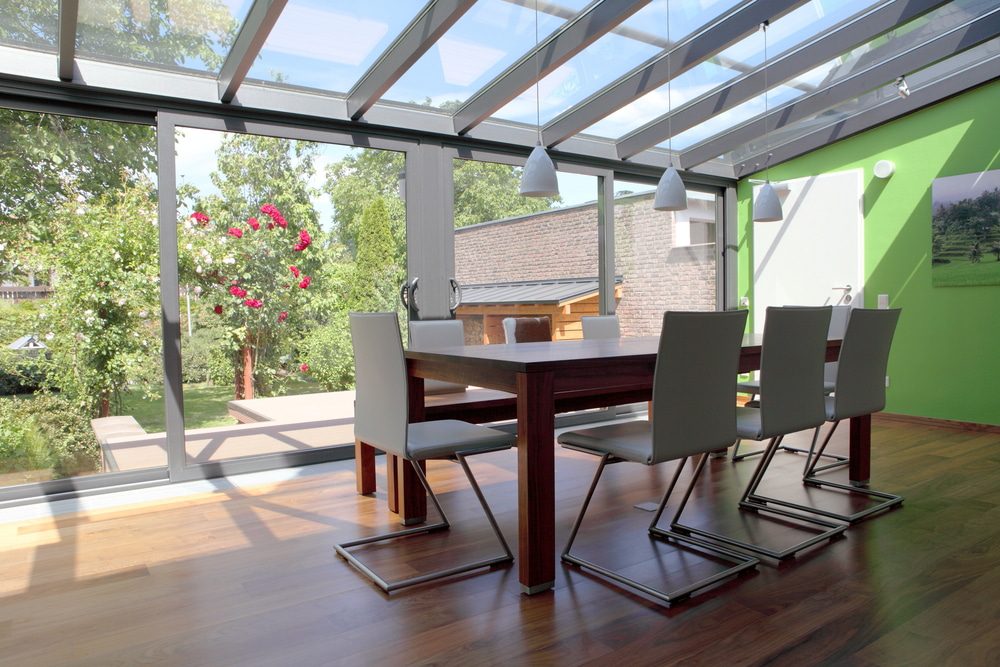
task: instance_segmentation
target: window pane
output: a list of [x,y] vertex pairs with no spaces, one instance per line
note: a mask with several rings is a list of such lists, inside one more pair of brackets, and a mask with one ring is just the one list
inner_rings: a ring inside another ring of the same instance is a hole
[[659,335],[663,312],[667,310],[710,311],[717,309],[717,267],[715,245],[717,219],[716,215],[717,195],[688,190],[688,207],[685,211],[668,212],[654,211],[652,207],[655,185],[615,180],[615,270],[620,279],[620,299],[616,310],[623,336]]
[[463,290],[463,300],[456,316],[465,324],[466,344],[506,343],[502,322],[506,317],[549,316],[553,340],[582,338],[580,316],[598,314],[598,272],[597,177],[566,173],[558,173],[561,197],[533,198],[519,196],[520,168],[500,164],[467,160],[455,160],[455,275]]
[[353,445],[354,370],[347,313],[398,310],[397,288],[405,278],[405,207],[399,195],[399,175],[405,165],[402,153],[251,135],[184,128],[177,131],[179,212],[178,229],[182,323],[182,356],[187,464],[205,464],[220,460]]
[[0,0],[0,43],[44,49],[55,48],[58,37],[58,0],[38,0],[28,3],[18,0]]
[[81,55],[120,61],[150,64],[166,68],[180,68],[214,73],[218,72],[249,10],[252,0],[205,0],[198,2],[187,0],[167,0],[160,2],[145,0],[80,0],[77,47]]
[[162,441],[161,354],[157,213],[155,183],[155,134],[152,127],[0,109],[0,167],[5,177],[0,182],[0,437],[0,486],[166,465],[165,455],[136,463],[116,455],[123,449],[142,441]]

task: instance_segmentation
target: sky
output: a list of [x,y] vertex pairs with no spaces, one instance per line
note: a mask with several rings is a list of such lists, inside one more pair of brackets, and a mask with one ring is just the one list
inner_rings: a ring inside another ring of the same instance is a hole
[[938,178],[933,181],[932,196],[934,206],[945,205],[969,198],[975,198],[986,192],[1000,187],[1000,170],[994,170],[977,173]]

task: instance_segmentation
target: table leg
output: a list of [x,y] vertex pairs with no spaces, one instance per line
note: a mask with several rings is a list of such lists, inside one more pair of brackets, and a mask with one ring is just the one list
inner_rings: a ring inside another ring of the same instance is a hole
[[[387,464],[387,471],[391,467],[394,471],[395,484],[396,494],[396,510],[403,525],[411,525],[425,522],[427,510],[427,500],[426,493],[411,465],[405,460],[399,457],[391,457]],[[424,394],[424,379],[408,375],[408,416],[410,422],[419,422],[425,419]]]
[[555,576],[554,448],[554,380],[552,372],[517,373],[517,418],[519,533],[519,578],[522,592],[529,595],[545,591],[553,587]]
[[865,488],[869,486],[870,473],[871,423],[871,415],[864,415],[850,419],[850,444],[849,453],[850,457],[849,476],[851,485],[856,487]]
[[355,439],[355,460],[357,492],[360,495],[367,495],[375,493],[376,489],[375,464],[375,449],[360,440]]

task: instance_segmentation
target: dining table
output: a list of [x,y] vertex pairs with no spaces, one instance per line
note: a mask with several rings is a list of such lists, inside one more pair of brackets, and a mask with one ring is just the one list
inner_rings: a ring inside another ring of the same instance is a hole
[[[504,391],[516,395],[518,510],[518,573],[522,593],[531,595],[549,590],[554,585],[556,568],[555,527],[555,455],[554,436],[556,412],[647,401],[651,398],[653,375],[660,338],[656,336],[527,343],[461,346],[406,352],[410,422],[425,420],[424,379],[434,379]],[[400,519],[407,524],[417,524],[425,520],[427,509],[426,494],[411,466],[399,465],[392,477]],[[867,486],[869,474],[871,415],[851,419],[850,430],[850,480],[857,487]],[[739,371],[743,374],[760,368],[762,335],[746,334],[742,342]],[[839,355],[840,340],[827,341],[827,361],[835,361]]]

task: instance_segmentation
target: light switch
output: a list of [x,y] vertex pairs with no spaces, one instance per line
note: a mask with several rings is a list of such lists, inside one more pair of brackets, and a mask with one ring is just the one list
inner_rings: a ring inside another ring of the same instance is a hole
[[889,294],[879,294],[877,298],[877,309],[889,309]]

